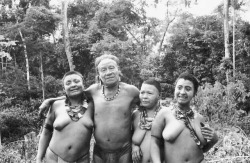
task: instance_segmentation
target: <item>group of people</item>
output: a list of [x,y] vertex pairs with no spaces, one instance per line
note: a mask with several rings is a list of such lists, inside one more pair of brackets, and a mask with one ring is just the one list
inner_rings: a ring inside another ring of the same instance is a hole
[[79,72],[71,71],[65,74],[62,80],[66,97],[52,98],[45,100],[40,107],[39,114],[42,115],[45,110],[49,108],[39,142],[36,162],[41,163],[44,159],[46,163],[89,163],[90,159],[89,155],[91,136],[93,135],[95,140],[93,153],[93,163],[164,163],[201,163],[204,159],[203,153],[209,150],[218,140],[218,138],[214,130],[204,123],[204,118],[190,107],[190,102],[195,95],[199,84],[196,78],[190,74],[185,73],[180,75],[176,82],[175,91],[175,95],[176,103],[168,107],[161,106],[160,101],[161,86],[159,82],[154,79],[149,79],[143,82],[140,90],[134,86],[120,81],[120,75],[119,60],[116,56],[109,54],[105,54],[95,59],[95,65],[98,82],[85,89],[82,75]]

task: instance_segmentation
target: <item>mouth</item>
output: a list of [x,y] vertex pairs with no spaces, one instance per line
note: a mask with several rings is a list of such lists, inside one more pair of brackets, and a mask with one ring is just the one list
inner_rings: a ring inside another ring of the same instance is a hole
[[187,97],[179,96],[178,99],[183,100],[187,100]]
[[71,89],[70,92],[78,92],[80,90],[78,89]]
[[141,104],[149,104],[151,102],[147,101],[141,101]]

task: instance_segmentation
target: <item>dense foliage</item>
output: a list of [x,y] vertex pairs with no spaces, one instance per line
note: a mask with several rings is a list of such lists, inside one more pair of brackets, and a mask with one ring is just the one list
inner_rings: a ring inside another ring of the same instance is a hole
[[[130,0],[118,0],[108,4],[97,0],[76,0],[69,3],[68,14],[69,38],[75,69],[83,74],[87,87],[95,82],[94,59],[106,51],[110,51],[120,59],[120,66],[122,74],[122,81],[135,85],[139,88],[142,81],[150,77],[156,77],[163,85],[162,98],[173,98],[174,81],[181,72],[188,71],[196,76],[201,81],[201,87],[194,101],[198,111],[206,117],[208,122],[212,124],[219,133],[223,145],[214,147],[208,154],[210,162],[224,162],[219,158],[227,156],[235,158],[235,162],[245,160],[250,156],[249,138],[250,130],[249,121],[250,101],[250,24],[237,16],[235,36],[235,55],[236,75],[233,76],[232,57],[224,59],[223,16],[220,11],[221,6],[210,16],[196,16],[183,12],[168,13],[165,20],[149,17],[146,13],[147,1],[141,1],[136,5]],[[10,0],[2,0],[0,14],[0,123],[0,132],[5,151],[11,150],[11,146],[17,146],[13,153],[6,152],[0,155],[0,160],[22,159],[23,154],[21,149],[24,135],[32,131],[38,134],[43,121],[37,117],[38,108],[43,98],[54,97],[63,94],[61,79],[64,73],[70,70],[64,47],[62,35],[62,20],[60,15],[61,9],[57,7],[52,8],[47,0],[22,0],[17,4]],[[232,26],[230,26],[230,51],[233,51],[233,39]],[[180,5],[187,5],[175,2],[165,7],[175,8]],[[245,3],[239,3],[238,10]],[[246,147],[239,149],[239,144]],[[175,15],[171,20],[169,15]],[[8,145],[14,142],[15,145]],[[153,4],[157,5],[158,1]]]

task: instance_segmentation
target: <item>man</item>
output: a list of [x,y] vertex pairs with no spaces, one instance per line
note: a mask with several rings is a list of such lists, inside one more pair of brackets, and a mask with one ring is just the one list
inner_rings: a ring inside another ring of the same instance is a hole
[[[99,83],[91,85],[86,91],[89,92],[93,99],[94,103],[95,112],[94,117],[94,137],[96,142],[94,148],[93,159],[94,163],[132,163],[131,148],[131,138],[132,134],[131,129],[131,111],[132,105],[139,101],[139,90],[135,86],[120,82],[120,78],[119,59],[113,55],[105,54],[95,59],[95,66]],[[44,107],[50,101],[45,101],[40,108],[40,114]]]

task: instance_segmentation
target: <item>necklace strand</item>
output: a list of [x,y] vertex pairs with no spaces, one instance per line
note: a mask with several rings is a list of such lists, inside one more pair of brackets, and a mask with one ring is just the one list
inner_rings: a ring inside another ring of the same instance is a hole
[[107,97],[104,92],[104,87],[103,85],[102,93],[104,97],[105,100],[108,101],[112,101],[113,100],[119,95],[120,91],[120,87],[118,84],[118,89],[114,96],[110,97]]
[[68,107],[67,110],[67,112],[70,117],[73,121],[78,121],[82,116],[83,118],[83,116],[87,109],[88,105],[87,100],[84,100],[82,105],[72,106],[71,105],[70,101],[69,103],[65,102],[65,106]]
[[183,113],[177,105],[173,105],[173,107],[175,111],[175,115],[177,120],[182,120],[187,128],[189,129],[191,137],[193,138],[198,147],[202,149],[203,148],[203,144],[202,146],[201,142],[196,134],[194,129],[193,128],[189,119],[194,119],[194,114],[195,114],[193,110],[191,109]]
[[[140,129],[145,130],[150,130],[152,125],[152,122],[148,122],[146,119],[148,116],[146,109],[143,108],[141,112],[140,113],[140,120],[138,124],[138,127],[139,125]],[[153,118],[154,120],[157,114],[161,108],[161,106],[159,106],[155,109]]]

